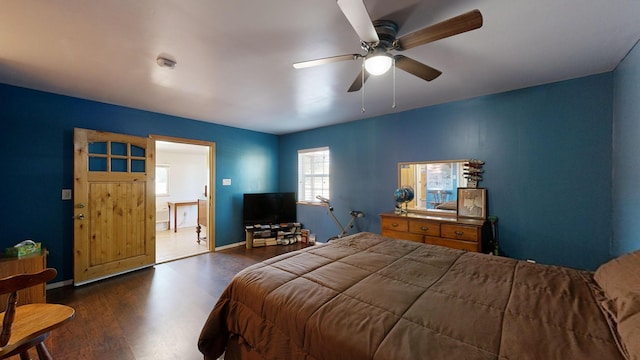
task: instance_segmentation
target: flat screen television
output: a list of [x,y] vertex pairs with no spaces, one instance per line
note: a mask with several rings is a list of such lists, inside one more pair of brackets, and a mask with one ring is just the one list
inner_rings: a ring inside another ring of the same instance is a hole
[[295,192],[281,192],[279,193],[248,193],[243,195],[243,225],[254,225],[258,224],[265,225],[295,222],[297,221]]

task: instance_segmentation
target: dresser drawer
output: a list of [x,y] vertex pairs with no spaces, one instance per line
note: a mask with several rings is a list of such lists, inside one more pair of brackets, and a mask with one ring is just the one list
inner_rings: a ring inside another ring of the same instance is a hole
[[437,245],[455,249],[470,251],[475,252],[480,252],[480,243],[476,242],[464,241],[444,238],[436,237],[425,237],[425,243],[433,245]]
[[447,224],[441,224],[441,237],[459,240],[478,242],[479,240],[479,234],[478,227],[470,226]]
[[383,217],[381,220],[381,224],[382,230],[390,230],[394,231],[407,232],[409,228],[408,223],[409,225],[409,221],[407,219],[391,218],[387,218]]
[[385,236],[391,237],[397,239],[408,240],[422,243],[424,238],[423,235],[406,232],[396,231],[383,229],[381,233],[384,237]]
[[483,237],[487,233],[483,230],[487,222],[482,220],[470,219],[464,219],[436,216],[431,216],[420,214],[404,214],[386,213],[380,214],[381,228],[381,234],[393,238],[413,241],[470,251],[479,252],[482,250]]
[[409,232],[414,233],[432,236],[440,236],[440,224],[436,222],[409,220]]

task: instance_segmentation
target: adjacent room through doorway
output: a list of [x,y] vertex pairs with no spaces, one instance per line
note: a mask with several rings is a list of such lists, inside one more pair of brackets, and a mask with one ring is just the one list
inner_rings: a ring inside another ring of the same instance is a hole
[[[212,248],[207,234],[208,202],[210,187],[209,146],[161,140],[156,140],[156,264],[208,252]],[[195,231],[200,227],[200,232]]]

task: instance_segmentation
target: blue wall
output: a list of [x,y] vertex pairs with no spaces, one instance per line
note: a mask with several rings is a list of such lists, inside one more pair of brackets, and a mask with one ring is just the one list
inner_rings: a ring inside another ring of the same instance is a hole
[[[409,161],[476,158],[485,159],[485,179],[480,185],[488,189],[489,213],[499,217],[501,249],[508,256],[533,259],[545,263],[592,269],[612,256],[640,248],[637,223],[639,194],[635,183],[640,171],[637,140],[640,136],[639,114],[640,52],[637,45],[615,72],[430,107],[277,137],[270,135],[0,84],[0,156],[4,164],[0,182],[3,186],[5,204],[0,211],[0,249],[27,238],[42,241],[50,250],[49,264],[59,270],[58,280],[72,279],[72,202],[60,200],[60,189],[72,187],[73,162],[72,135],[74,126],[142,136],[157,134],[216,142],[216,244],[220,246],[243,240],[241,221],[242,194],[246,192],[297,191],[297,149],[330,146],[332,159],[332,203],[341,222],[348,222],[348,209],[363,210],[367,217],[358,220],[356,230],[380,231],[379,213],[393,210],[392,192],[397,186],[397,161]],[[338,232],[324,207],[298,205],[299,220],[324,240]],[[221,187],[222,178],[232,178],[232,187]]]
[[[73,238],[72,201],[61,201],[61,188],[73,188],[73,127],[86,128],[146,137],[150,134],[163,135],[216,142],[216,246],[244,241],[241,217],[242,194],[246,192],[266,192],[278,190],[278,140],[277,136],[100,103],[0,84],[0,155],[3,165],[1,178],[3,204],[0,208],[0,250],[28,238],[41,242],[51,251],[47,263],[60,271],[56,281],[71,279],[73,275]],[[232,186],[221,186],[222,178],[232,178]]]
[[619,255],[640,248],[640,206],[640,189],[638,185],[640,175],[640,45],[636,45],[614,72],[614,113],[613,136],[614,140],[613,159],[613,232],[612,254]]
[[[365,211],[366,217],[358,220],[361,230],[380,232],[379,213],[393,211],[392,193],[397,186],[397,162],[408,161],[477,158],[486,161],[484,179],[479,185],[488,188],[488,214],[498,216],[501,248],[505,255],[517,258],[530,258],[542,263],[592,269],[610,258],[609,246],[611,241],[611,210],[612,102],[613,73],[607,73],[583,78],[435,106],[282,136],[280,144],[280,188],[284,191],[296,191],[296,158],[298,149],[329,146],[331,151],[332,203],[342,223],[347,223],[349,208]],[[322,240],[336,234],[338,229],[330,220],[324,207],[299,205],[299,220]]]

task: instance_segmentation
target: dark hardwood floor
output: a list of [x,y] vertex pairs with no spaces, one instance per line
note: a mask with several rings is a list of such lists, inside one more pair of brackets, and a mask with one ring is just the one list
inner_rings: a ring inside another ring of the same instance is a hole
[[173,359],[187,360],[203,358],[197,349],[197,340],[203,324],[221,293],[234,275],[243,268],[276,255],[302,248],[301,243],[287,246],[276,246],[248,249],[240,247],[197,256],[163,264],[79,287],[66,287],[49,290],[47,294],[47,302],[65,304],[76,308],[76,318],[69,323],[53,332],[47,343],[52,356],[57,360],[68,359],[152,360]]

